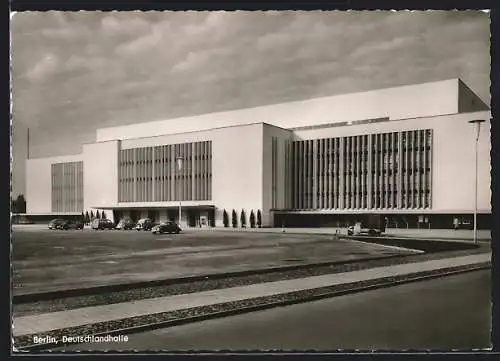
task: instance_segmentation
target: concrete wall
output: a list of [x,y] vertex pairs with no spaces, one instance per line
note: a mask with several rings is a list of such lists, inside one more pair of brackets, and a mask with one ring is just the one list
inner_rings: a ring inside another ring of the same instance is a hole
[[[118,141],[105,142],[83,145],[84,173],[84,210],[101,209],[100,207],[114,206],[118,206],[118,154],[120,146]],[[106,214],[109,219],[112,219],[112,212],[108,210]]]
[[139,137],[150,137],[159,134],[171,134],[192,131],[207,130],[211,128],[248,124],[258,122],[264,122],[284,128],[296,127],[373,118],[388,117],[395,119],[453,114],[458,112],[458,79],[452,79],[443,81],[383,89],[365,92],[332,96],[231,111],[206,114],[194,116],[115,127],[97,129],[97,141],[104,141],[116,139],[131,139]]
[[125,140],[121,142],[121,149],[200,141],[212,140],[212,198],[216,207],[216,226],[223,226],[222,212],[224,208],[228,212],[230,219],[233,208],[237,211],[239,224],[241,211],[244,209],[248,218],[251,210],[262,209],[262,189],[263,175],[262,171],[263,157],[263,123],[258,123],[241,126],[226,127],[204,131]]
[[292,131],[265,124],[264,123],[263,142],[263,191],[262,198],[263,202],[262,215],[262,226],[270,226],[273,221],[269,210],[272,209],[272,156],[272,138],[277,136],[278,140],[277,170],[276,189],[277,204],[276,208],[285,208],[285,176],[285,146],[287,141],[293,139],[293,133]]
[[[28,159],[26,162],[26,192],[25,197],[27,204],[26,213],[40,213],[44,214],[48,213],[52,213],[51,178],[51,165],[57,163],[81,161],[83,160],[82,154],[72,155],[33,159]],[[85,195],[85,188],[84,190],[84,197]]]
[[470,119],[484,119],[488,121],[483,124],[479,140],[478,183],[478,210],[485,212],[491,212],[491,200],[490,151],[491,147],[490,136],[490,113],[486,111],[437,117],[422,118],[393,121],[364,125],[356,125],[334,128],[295,131],[295,139],[308,139],[336,137],[417,129],[433,129],[433,157],[432,180],[433,184],[432,203],[433,211],[442,212],[472,212],[474,199],[473,189],[475,164],[474,149],[475,133],[472,125],[467,123]]
[[[51,185],[50,164],[57,162],[84,160],[84,210],[118,205],[118,153],[120,149],[199,141],[212,140],[212,200],[216,207],[216,225],[222,226],[222,210],[226,209],[230,217],[234,208],[239,215],[244,208],[248,219],[251,210],[262,210],[264,225],[268,225],[271,205],[271,144],[273,135],[280,139],[278,183],[284,186],[284,141],[292,136],[290,131],[261,123],[266,122],[285,128],[384,117],[404,120],[319,129],[297,130],[292,137],[296,139],[312,139],[416,129],[433,129],[433,212],[471,212],[474,198],[473,190],[474,174],[474,132],[468,120],[480,118],[490,120],[489,111],[473,112],[477,100],[472,92],[455,79],[445,81],[322,98],[163,121],[101,129],[97,133],[98,143],[84,145],[82,155],[27,160],[26,168],[27,213],[49,213],[51,209]],[[485,123],[481,132],[479,166],[479,211],[490,212],[490,146],[489,123]],[[284,187],[277,187],[279,204],[284,203]],[[459,110],[470,113],[456,114]],[[105,213],[111,218],[111,211]],[[125,139],[120,142],[112,139]]]
[[464,83],[460,79],[458,87],[458,109],[459,113],[471,112],[484,111],[488,111],[489,109],[487,105]]
[[194,142],[211,140],[214,132],[214,130],[206,130],[208,131],[191,132],[176,134],[165,135],[132,139],[125,140],[121,141],[121,149],[128,149],[142,147],[148,147],[165,145],[170,144],[176,144]]
[[212,168],[213,172],[212,189],[213,199],[216,205],[216,226],[223,226],[222,210],[226,209],[230,218],[232,210],[235,209],[238,215],[238,225],[240,222],[239,218],[243,208],[248,219],[251,210],[262,209],[263,179],[263,172],[262,168],[263,160],[263,124],[256,124],[247,126],[223,128],[213,131],[212,156]]

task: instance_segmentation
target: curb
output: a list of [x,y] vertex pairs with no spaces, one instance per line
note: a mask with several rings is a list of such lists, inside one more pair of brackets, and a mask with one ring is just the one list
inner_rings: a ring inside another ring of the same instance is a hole
[[156,287],[209,280],[215,280],[234,277],[242,277],[277,272],[290,271],[316,267],[332,266],[336,265],[395,258],[410,256],[413,254],[403,255],[395,255],[381,256],[339,261],[324,262],[301,264],[283,266],[271,267],[254,270],[247,270],[222,273],[205,274],[194,276],[135,282],[132,283],[107,285],[84,288],[77,288],[36,293],[32,293],[13,295],[12,300],[12,304],[21,304],[65,298],[87,296],[96,294],[126,291],[141,288]]
[[[239,307],[232,309],[176,319],[117,329],[105,332],[98,332],[92,335],[96,337],[124,335],[149,331],[191,323],[237,315],[297,304],[345,295],[385,288],[416,282],[482,270],[491,268],[491,263],[488,262],[484,263],[473,264],[435,270],[411,273],[406,275],[402,275],[403,279],[397,280],[376,279],[371,281],[375,283],[362,286],[356,286],[347,289],[328,292],[322,292],[308,296],[295,299],[268,302],[263,304],[251,306]],[[44,344],[34,344],[18,348],[19,351],[39,351],[67,345],[68,344],[59,344],[48,343]]]

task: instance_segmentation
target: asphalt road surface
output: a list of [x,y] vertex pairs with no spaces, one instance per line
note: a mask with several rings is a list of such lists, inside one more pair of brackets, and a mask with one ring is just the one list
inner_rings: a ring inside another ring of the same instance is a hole
[[491,319],[490,306],[490,270],[484,270],[348,295],[307,303],[162,329],[128,336],[128,342],[111,344],[88,344],[72,345],[66,350],[211,350],[335,350],[339,349],[352,350],[465,350],[489,348]]
[[33,230],[16,230],[12,236],[13,280],[14,294],[122,283],[227,272],[296,264],[303,264],[319,262],[356,260],[370,257],[413,253],[377,245],[344,240],[333,240],[332,235],[310,234],[270,234],[249,232],[209,231],[187,231],[177,235],[154,235],[150,232],[124,231],[93,231],[89,230],[53,231],[46,229]]

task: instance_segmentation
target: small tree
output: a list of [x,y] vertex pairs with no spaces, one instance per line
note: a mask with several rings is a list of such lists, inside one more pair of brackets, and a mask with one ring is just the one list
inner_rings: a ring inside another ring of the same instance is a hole
[[100,219],[100,213],[98,209],[96,212],[96,218],[99,219]]
[[88,211],[85,212],[85,217],[84,219],[86,224],[89,224],[90,222],[90,217]]
[[92,209],[91,211],[90,218],[91,222],[95,217]]
[[253,210],[251,210],[250,217],[249,222],[250,220],[250,226],[251,228],[255,228],[255,215]]
[[261,228],[262,224],[262,219],[261,212],[259,209],[257,212],[257,227],[260,228]]
[[235,210],[233,208],[232,215],[232,224],[233,228],[236,228],[237,226],[237,215]]
[[223,215],[223,221],[224,227],[228,228],[227,227],[229,226],[229,222],[228,215],[225,209],[224,208]]
[[246,227],[246,215],[244,210],[242,209],[240,217],[241,227],[244,228]]
[[106,215],[104,211],[102,211],[101,215],[101,219],[107,219]]
[[15,209],[16,213],[26,213],[26,202],[24,197],[25,196],[21,194],[17,196],[15,203]]

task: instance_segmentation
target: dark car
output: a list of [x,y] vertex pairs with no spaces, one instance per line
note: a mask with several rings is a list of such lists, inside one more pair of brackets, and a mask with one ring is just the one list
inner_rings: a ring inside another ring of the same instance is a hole
[[116,226],[115,229],[128,230],[133,229],[135,225],[135,223],[129,218],[124,218],[120,220]]
[[114,224],[111,220],[105,219],[94,219],[91,224],[91,228],[95,230],[114,229]]
[[154,226],[152,229],[152,233],[155,234],[170,233],[174,233],[178,234],[183,230],[174,222],[168,221],[170,222],[163,222],[158,225]]
[[49,222],[48,227],[50,229],[58,229],[58,226],[64,222],[66,221],[62,219],[54,219]]
[[59,224],[58,224],[56,228],[59,229],[65,230],[74,229],[80,230],[84,228],[84,224],[83,221],[77,220],[66,220]]
[[137,223],[135,228],[139,231],[142,230],[146,231],[150,231],[155,225],[152,219],[148,218],[143,218],[145,219],[140,219]]

